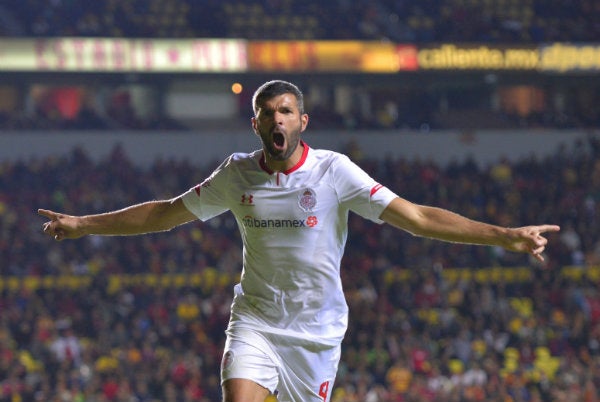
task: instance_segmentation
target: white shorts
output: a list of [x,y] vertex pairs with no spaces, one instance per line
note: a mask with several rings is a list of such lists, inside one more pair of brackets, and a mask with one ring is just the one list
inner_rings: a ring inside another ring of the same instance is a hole
[[248,329],[228,329],[227,336],[221,367],[221,381],[236,378],[248,379],[266,388],[277,396],[279,402],[329,402],[341,354],[341,345],[335,346],[319,344],[301,339],[266,333],[261,333]]

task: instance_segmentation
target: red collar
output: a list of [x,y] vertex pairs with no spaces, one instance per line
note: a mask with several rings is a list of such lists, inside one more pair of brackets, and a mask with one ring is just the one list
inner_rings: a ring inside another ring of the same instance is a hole
[[[297,164],[290,168],[282,172],[287,175],[295,171],[301,167],[305,162],[307,158],[309,147],[305,142],[301,140],[300,143],[303,147],[303,152],[300,159]],[[259,162],[260,166],[263,170],[269,174],[273,174],[274,173],[266,164],[264,153],[263,151],[260,158]]]

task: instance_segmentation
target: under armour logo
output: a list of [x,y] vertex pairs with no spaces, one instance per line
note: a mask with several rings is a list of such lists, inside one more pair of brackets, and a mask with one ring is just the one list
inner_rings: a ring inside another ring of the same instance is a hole
[[252,194],[246,195],[248,194],[243,194],[241,197],[241,204],[246,205],[253,205],[253,196]]

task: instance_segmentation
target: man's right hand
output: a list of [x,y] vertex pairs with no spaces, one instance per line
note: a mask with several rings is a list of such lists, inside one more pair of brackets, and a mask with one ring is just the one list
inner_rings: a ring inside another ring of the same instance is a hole
[[80,217],[67,215],[44,209],[38,209],[38,214],[44,216],[50,220],[43,224],[43,232],[58,241],[65,239],[75,239],[83,236],[85,234],[80,231]]

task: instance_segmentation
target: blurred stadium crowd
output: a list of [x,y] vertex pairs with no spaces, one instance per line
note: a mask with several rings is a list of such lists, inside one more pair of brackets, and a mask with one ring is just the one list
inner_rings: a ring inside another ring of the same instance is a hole
[[0,8],[0,17],[5,23],[0,25],[0,33],[9,36],[61,36],[168,37],[172,38],[193,37],[296,39],[333,39],[388,40],[402,42],[458,41],[463,42],[509,42],[596,41],[600,35],[600,5],[592,0],[563,1],[559,0],[402,0],[354,1],[344,0],[295,2],[291,0],[244,1],[138,0],[112,0],[93,2],[83,2],[71,0],[5,0]]
[[[433,161],[369,160],[349,148],[350,156],[379,180],[410,200],[449,208],[471,217],[508,226],[540,222],[559,223],[563,231],[551,237],[546,264],[540,265],[526,256],[506,253],[500,249],[447,244],[412,237],[351,216],[349,242],[342,270],[351,315],[333,402],[492,401],[598,401],[600,397],[600,237],[597,229],[600,210],[600,143],[594,137],[542,160],[533,157],[516,162],[501,161],[484,169],[466,159],[443,167]],[[97,163],[78,148],[61,157],[0,163],[0,402],[54,401],[93,402],[212,402],[220,400],[219,365],[232,288],[242,264],[236,222],[228,215],[161,234],[127,238],[94,237],[57,244],[42,235],[38,206],[78,214],[119,208],[136,202],[177,195],[207,176],[217,163],[200,166],[189,161],[157,160],[148,170],[135,166],[118,147],[108,159]],[[0,37],[94,36],[125,37],[231,37],[283,39],[347,39],[425,42],[445,41],[498,43],[597,42],[600,37],[600,3],[592,0],[452,0],[304,1],[279,0],[255,1],[113,0],[85,2],[72,0],[4,0],[0,5]],[[77,120],[60,120],[50,109],[27,121],[0,115],[0,129],[82,129],[184,129],[172,120],[139,121],[127,104],[127,96],[117,91],[111,100],[120,114],[103,121],[91,109],[82,111]],[[567,116],[552,111],[512,123],[522,127],[598,127],[600,120],[598,108],[576,104]],[[414,92],[406,97],[419,112],[434,113],[428,96]],[[315,110],[309,110],[316,125],[345,127],[347,123]],[[395,111],[400,125],[415,115],[415,109]],[[377,128],[386,118],[364,125]],[[586,104],[596,106],[597,92]]]
[[[545,159],[528,158],[517,162],[500,161],[483,169],[466,160],[441,167],[432,161],[378,160],[362,159],[358,149],[349,150],[351,156],[379,180],[413,201],[451,208],[468,216],[505,225],[547,222],[562,224],[563,231],[550,237],[546,264],[540,265],[525,255],[506,253],[494,248],[447,244],[418,238],[351,216],[349,242],[342,269],[351,316],[333,402],[478,401],[597,401],[600,384],[600,295],[597,288],[600,244],[597,228],[600,209],[600,142],[592,137]],[[94,162],[79,148],[61,157],[0,164],[0,251],[2,282],[0,308],[0,401],[219,401],[218,371],[232,287],[238,276],[241,262],[239,238],[234,220],[228,213],[205,224],[190,224],[165,234],[118,238],[96,237],[56,243],[44,236],[35,209],[40,206],[79,214],[118,208],[155,197],[172,197],[200,181],[215,167],[182,161],[158,160],[146,170],[133,165],[118,146],[106,160]],[[42,282],[49,274],[55,281]]]
[[[75,37],[180,38],[234,38],[284,40],[369,40],[419,44],[436,43],[510,44],[517,45],[560,42],[569,43],[597,43],[600,37],[600,3],[592,0],[565,1],[561,0],[405,0],[351,1],[347,0],[294,2],[290,0],[242,1],[136,0],[85,2],[69,0],[5,0],[0,5],[0,37]],[[532,92],[522,96],[540,99],[530,111],[505,110],[489,104],[494,103],[487,89],[445,97],[426,85],[418,85],[416,90],[404,91],[396,87],[375,94],[370,91],[364,96],[372,105],[372,110],[364,116],[354,112],[342,115],[331,114],[332,102],[322,105],[307,105],[316,122],[329,128],[369,128],[451,129],[464,128],[466,120],[475,129],[534,128],[586,128],[600,126],[600,111],[591,106],[599,102],[598,84],[577,82],[560,85],[550,81],[526,82]],[[31,109],[27,112],[0,110],[0,129],[153,129],[186,130],[190,125],[174,120],[163,111],[142,117],[133,107],[128,92],[95,78],[98,84],[70,88],[71,95],[85,98],[76,116],[63,116],[56,105],[55,92],[66,88],[53,89],[43,96],[26,86],[10,89]],[[444,113],[440,110],[453,101],[467,110]],[[486,78],[494,86],[494,73]]]

